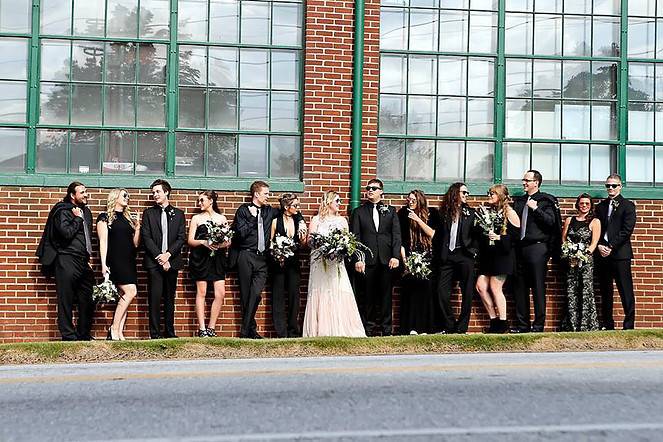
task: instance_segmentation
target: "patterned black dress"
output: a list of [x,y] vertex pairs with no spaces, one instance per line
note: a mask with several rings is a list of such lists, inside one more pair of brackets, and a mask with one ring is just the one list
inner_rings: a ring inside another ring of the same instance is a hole
[[[569,265],[567,279],[568,310],[567,315],[562,325],[562,329],[566,331],[587,331],[598,330],[599,326],[597,316],[593,287],[593,271],[594,267],[593,258],[590,254],[589,261],[581,266],[573,266]],[[589,226],[591,221],[578,221],[574,216],[571,220],[567,233],[567,240],[576,243],[583,242],[587,246],[591,244],[592,233]]]
[[[195,281],[203,281],[212,282],[225,279],[225,261],[226,249],[219,249],[211,257],[211,251],[206,246],[201,246],[190,248],[189,261],[189,271],[191,279]],[[194,237],[197,240],[205,240],[208,236],[207,225],[203,223],[198,225]]]
[[[114,220],[108,227],[108,246],[107,250],[106,263],[110,270],[110,279],[114,284],[118,285],[137,284],[136,256],[136,248],[133,241],[135,230],[131,222],[127,219],[122,211],[116,211]],[[108,216],[106,212],[102,212],[97,219],[97,224],[101,221],[108,223]]]

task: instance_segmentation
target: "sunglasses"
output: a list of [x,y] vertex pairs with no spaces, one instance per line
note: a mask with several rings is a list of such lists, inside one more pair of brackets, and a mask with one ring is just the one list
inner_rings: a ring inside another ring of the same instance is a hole
[[292,204],[287,207],[294,208],[299,208],[300,206],[300,204]]
[[368,191],[373,191],[382,190],[381,187],[377,186],[366,186],[366,188],[364,188]]
[[418,200],[415,198],[407,198],[407,201],[411,202],[415,202]]
[[124,198],[129,199],[129,194],[126,192],[124,192],[120,195]]
[[493,191],[488,191],[487,194],[487,196],[492,196],[497,194]]
[[605,184],[605,188],[608,189],[613,188],[611,189],[615,189],[621,186],[621,184]]
[[471,195],[470,194],[470,192],[468,191],[460,191],[461,194],[465,196]]
[[537,180],[533,179],[527,179],[523,178],[521,181],[524,183],[534,182]]

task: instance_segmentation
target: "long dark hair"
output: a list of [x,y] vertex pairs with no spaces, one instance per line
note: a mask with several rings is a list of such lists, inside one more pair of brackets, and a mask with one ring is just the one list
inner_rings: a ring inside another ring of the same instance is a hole
[[[217,201],[218,197],[216,192],[212,190],[207,190],[200,193],[199,197],[201,196],[205,196],[212,201],[212,207],[213,211],[220,214],[221,213],[219,208],[218,207]],[[202,212],[200,208],[198,206],[198,212]]]
[[[409,223],[410,246],[413,251],[419,247],[429,251],[432,242],[430,237],[426,235],[416,221],[410,219]],[[409,192],[408,196],[413,195],[416,199],[417,205],[414,211],[424,223],[428,223],[429,213],[427,199],[423,191],[416,189]]]
[[460,182],[456,182],[451,185],[443,197],[440,205],[440,209],[442,216],[448,220],[453,220],[457,218],[459,214],[460,210],[460,204],[461,198],[460,191],[461,187],[465,186],[465,183]]
[[587,193],[581,193],[576,199],[575,206],[576,210],[579,210],[579,204],[581,199],[589,199],[590,203],[590,209],[586,217],[588,221],[594,218],[594,203],[592,197]]
[[75,181],[69,184],[67,189],[67,193],[63,199],[66,202],[71,201],[71,197],[76,194],[76,187],[80,186],[84,186],[81,182]]

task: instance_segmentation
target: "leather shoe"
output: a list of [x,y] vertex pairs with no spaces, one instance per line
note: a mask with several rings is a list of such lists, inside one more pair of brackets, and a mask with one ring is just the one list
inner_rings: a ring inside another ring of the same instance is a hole
[[174,334],[169,334],[171,335],[166,335],[165,338],[168,339],[177,339],[178,337],[178,336]]
[[248,337],[251,339],[263,339],[263,336],[259,335],[261,334],[255,333]]
[[543,333],[544,331],[544,329],[542,328],[534,328],[534,326],[531,330],[532,333]]
[[527,329],[516,328],[512,328],[511,330],[510,328],[510,333],[517,334],[529,333],[529,330]]
[[152,335],[151,334],[150,339],[162,339],[164,338],[160,335]]

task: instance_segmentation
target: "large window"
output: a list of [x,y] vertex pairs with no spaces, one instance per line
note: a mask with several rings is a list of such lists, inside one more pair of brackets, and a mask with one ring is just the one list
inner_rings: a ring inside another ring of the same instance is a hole
[[0,0],[0,93],[3,98],[0,113],[0,173],[26,172],[30,174],[155,175],[209,177],[269,177],[299,179],[301,165],[301,78],[303,5],[299,1],[191,0],[40,0],[38,20],[32,20],[32,0]]

